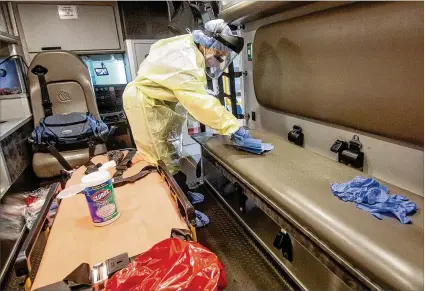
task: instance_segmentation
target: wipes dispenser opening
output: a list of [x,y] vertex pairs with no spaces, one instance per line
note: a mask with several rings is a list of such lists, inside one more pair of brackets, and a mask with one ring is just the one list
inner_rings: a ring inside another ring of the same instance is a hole
[[81,181],[86,187],[83,192],[85,196],[93,223],[96,226],[105,226],[115,221],[120,215],[117,207],[114,190],[111,177],[108,171],[104,171],[100,170],[89,174],[82,177]]

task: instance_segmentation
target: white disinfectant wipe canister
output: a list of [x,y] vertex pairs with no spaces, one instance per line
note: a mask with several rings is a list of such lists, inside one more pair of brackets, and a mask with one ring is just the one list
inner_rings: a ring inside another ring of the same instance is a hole
[[116,203],[114,190],[111,177],[108,171],[101,169],[98,171],[91,173],[82,177],[81,182],[87,187],[83,190],[88,206],[94,226],[103,226],[111,223],[120,217]]

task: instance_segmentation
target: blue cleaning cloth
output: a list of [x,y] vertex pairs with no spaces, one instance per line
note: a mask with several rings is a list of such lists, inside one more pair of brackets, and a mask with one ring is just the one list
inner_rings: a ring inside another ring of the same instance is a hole
[[245,138],[242,140],[235,139],[234,143],[235,142],[237,146],[245,147],[255,149],[262,149],[262,144],[263,144],[261,139],[247,138]]
[[188,191],[187,194],[190,198],[192,206],[193,205],[201,203],[204,201],[204,195],[200,193],[196,192]]
[[247,147],[235,145],[236,148],[244,151],[252,153],[261,155],[262,154],[265,152],[270,151],[275,148],[274,147],[272,144],[262,143],[260,148]]
[[267,143],[263,143],[261,139],[256,139],[251,137],[249,130],[246,129],[242,127],[239,130],[232,135],[232,139],[236,148],[248,152],[256,154],[262,154],[267,151],[274,149],[274,145]]
[[348,182],[339,184],[331,184],[331,189],[333,194],[341,199],[341,200],[355,202],[358,208],[369,212],[378,219],[383,219],[383,215],[393,215],[397,217],[402,224],[411,223],[411,218],[406,215],[414,213],[417,209],[416,203],[409,201],[407,197],[397,194],[393,195],[389,194],[389,189],[373,179],[359,176]]
[[195,227],[198,228],[208,225],[209,223],[210,222],[208,216],[203,213],[197,210],[195,210],[196,219],[196,223]]

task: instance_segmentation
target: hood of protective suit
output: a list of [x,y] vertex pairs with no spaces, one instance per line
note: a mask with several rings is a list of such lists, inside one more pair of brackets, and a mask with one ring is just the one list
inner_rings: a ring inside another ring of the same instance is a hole
[[181,130],[183,123],[186,119],[186,111],[203,124],[215,129],[218,133],[228,135],[238,130],[239,124],[236,118],[222,106],[216,98],[206,93],[205,59],[194,42],[191,34],[161,40],[152,45],[149,55],[140,66],[137,78],[132,82],[128,84],[123,95],[124,108],[131,128],[134,140],[139,151],[143,153],[149,163],[155,163],[159,160],[164,160],[172,172],[176,171],[176,161],[179,157],[178,142],[181,147]]

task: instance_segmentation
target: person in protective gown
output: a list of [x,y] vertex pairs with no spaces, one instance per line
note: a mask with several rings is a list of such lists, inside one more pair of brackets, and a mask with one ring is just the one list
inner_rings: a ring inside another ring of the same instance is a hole
[[[220,104],[219,100],[207,93],[206,88],[207,84],[206,73],[213,78],[219,77],[240,51],[243,46],[243,39],[233,35],[230,29],[222,19],[209,21],[205,26],[205,31],[195,30],[188,34],[160,40],[153,44],[147,57],[140,66],[136,79],[128,84],[123,95],[124,108],[138,151],[143,154],[147,162],[157,164],[158,160],[163,160],[169,170],[175,177],[181,188],[189,197],[193,204],[203,200],[202,194],[189,192],[189,187],[185,184],[186,176],[179,169],[178,163],[179,157],[179,151],[173,144],[179,137],[186,115],[186,111],[198,121],[215,130],[218,134],[229,135],[236,132],[240,127],[239,123],[235,117]],[[204,225],[209,222],[205,215],[203,219]]]

